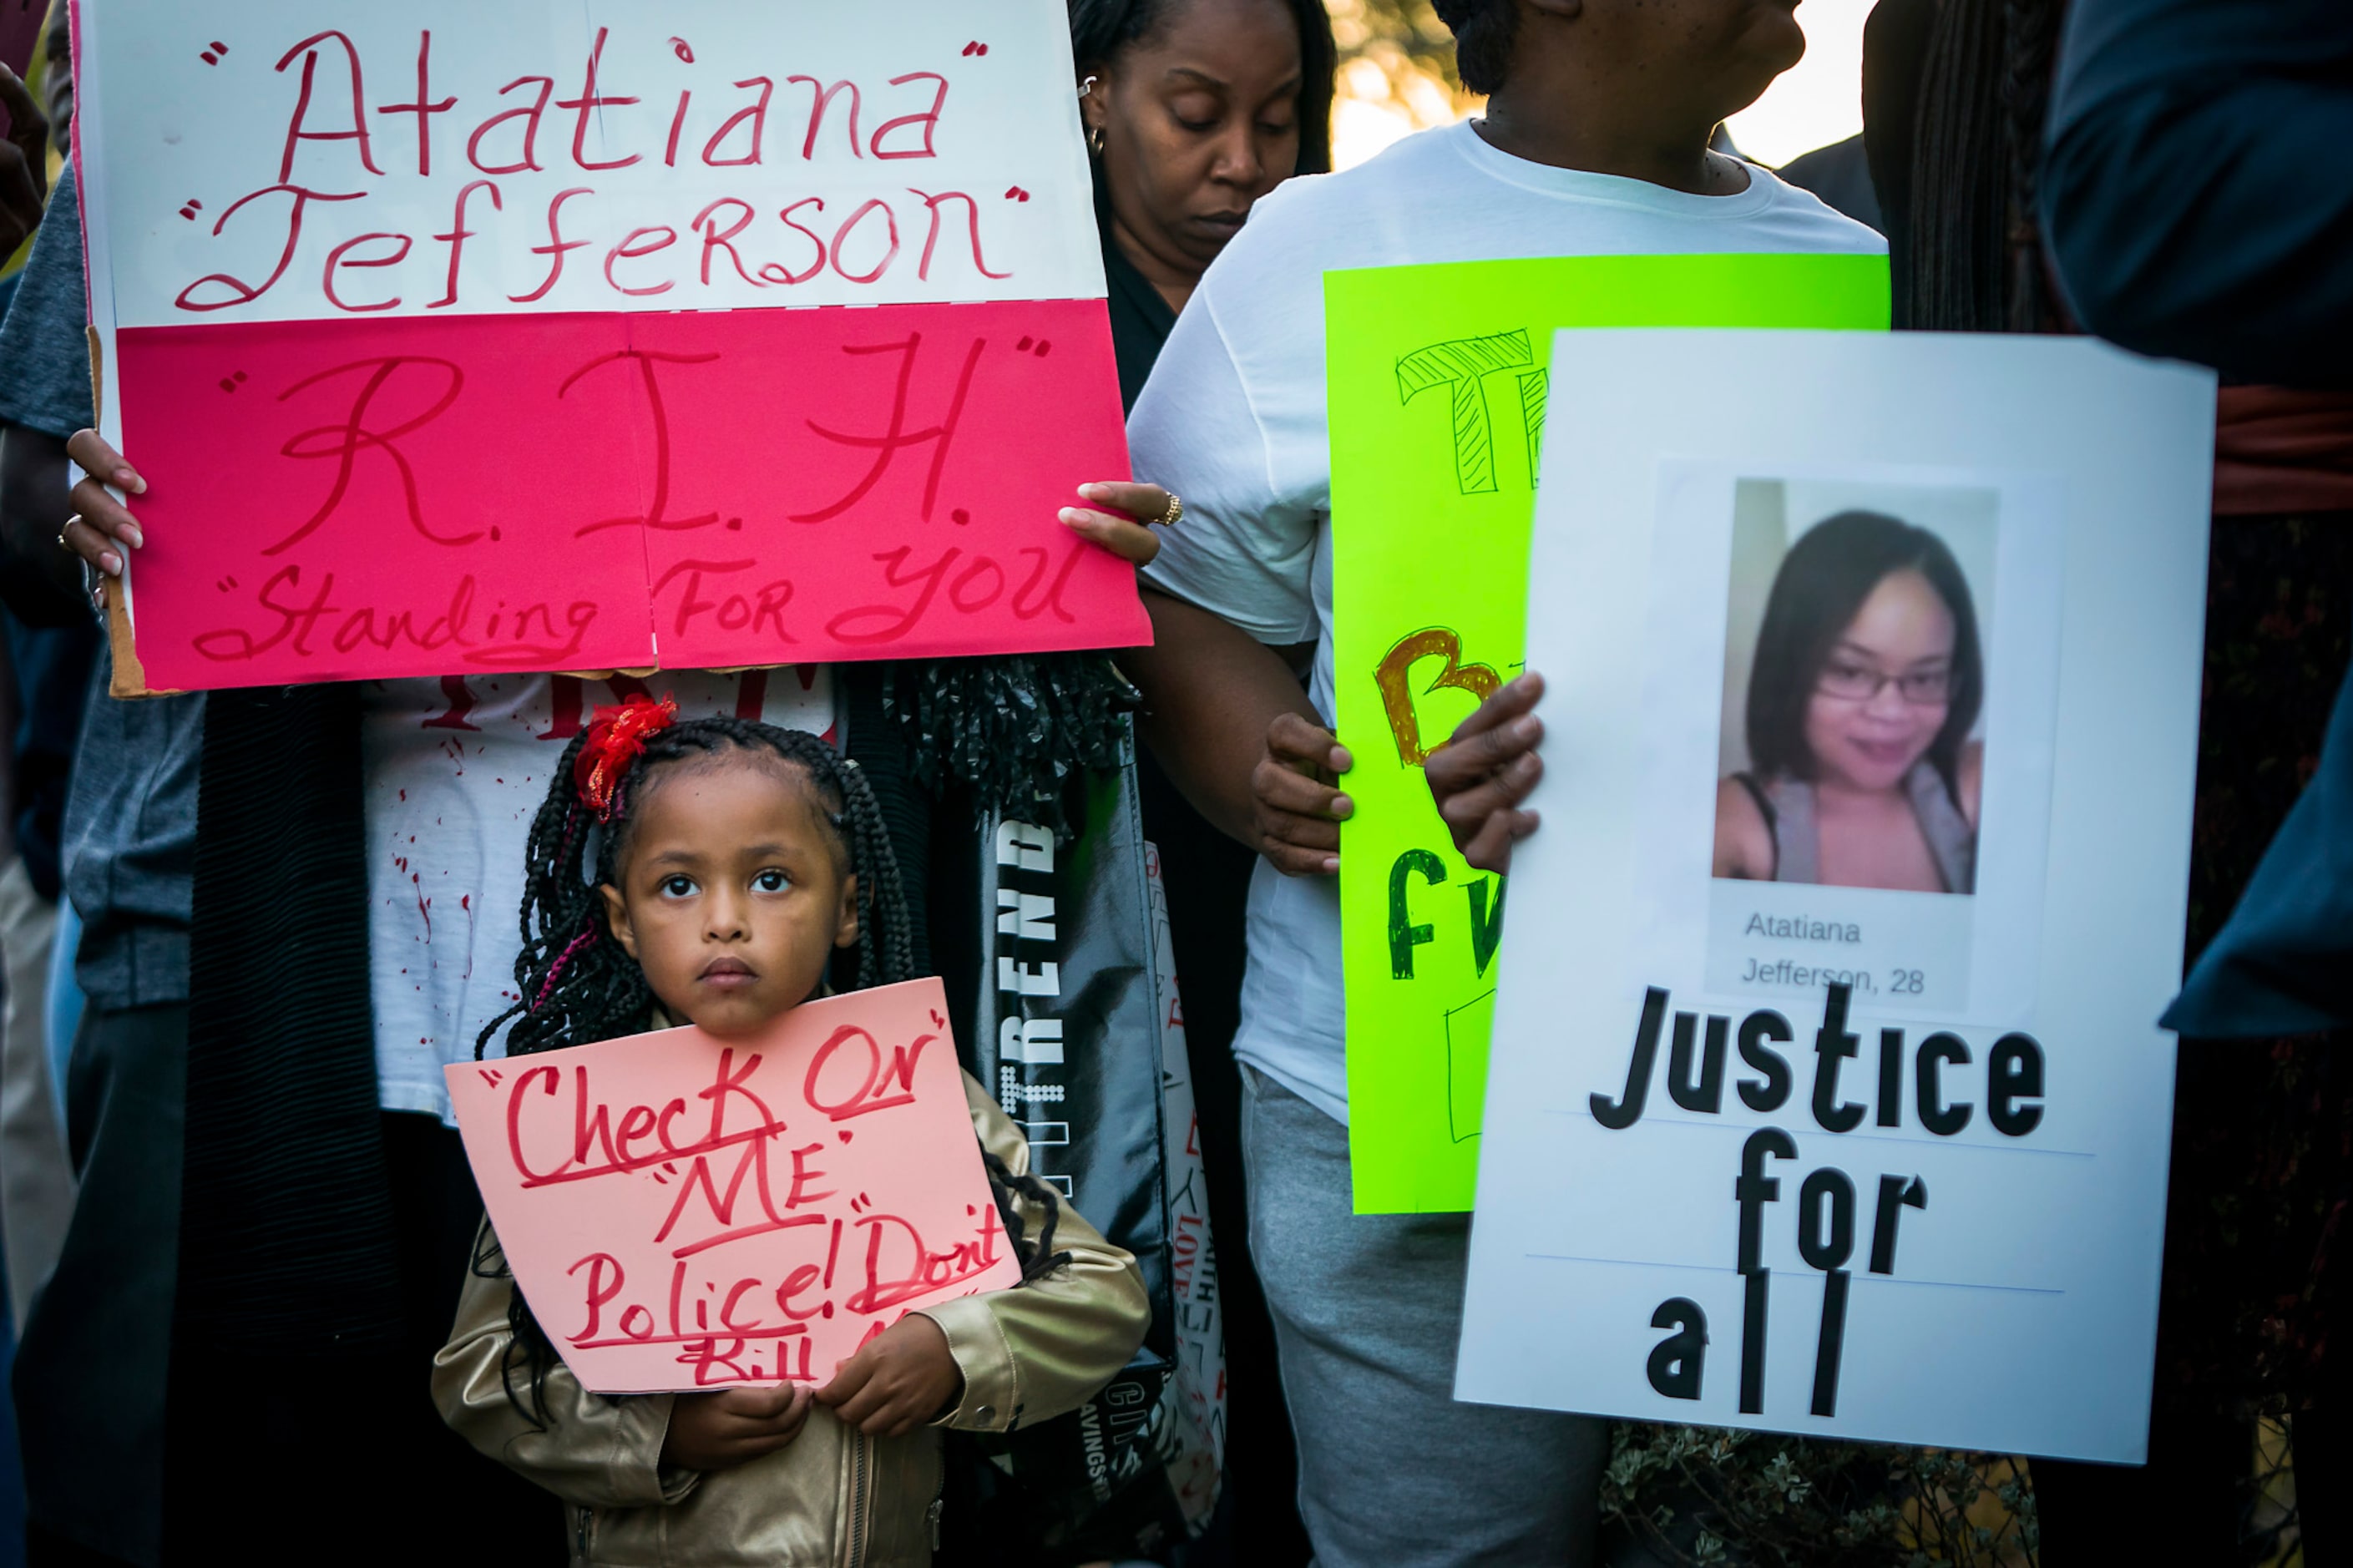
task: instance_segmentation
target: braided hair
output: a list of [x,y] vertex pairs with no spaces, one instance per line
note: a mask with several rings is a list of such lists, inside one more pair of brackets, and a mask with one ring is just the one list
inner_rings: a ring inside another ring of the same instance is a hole
[[[1922,47],[1908,176],[1904,183],[1909,236],[1904,263],[1894,274],[1898,325],[1934,331],[2052,332],[2071,330],[2046,278],[2036,214],[2036,178],[2065,0],[1951,0],[1935,9]],[[1888,110],[1901,118],[1903,105],[1889,103]]]
[[638,965],[611,937],[601,885],[616,885],[635,821],[633,809],[662,768],[734,752],[771,755],[803,771],[857,878],[859,928],[854,989],[914,978],[913,931],[892,842],[872,792],[857,766],[818,736],[735,717],[712,717],[672,724],[645,737],[642,750],[612,784],[609,820],[604,822],[574,785],[581,756],[596,731],[591,725],[566,751],[532,827],[526,849],[528,874],[521,916],[522,948],[516,960],[517,1001],[483,1029],[475,1047],[478,1058],[512,1018],[506,1050],[510,1056],[610,1038],[641,1029],[655,1000]]
[[[527,838],[526,883],[520,918],[523,945],[515,963],[518,1000],[480,1031],[475,1049],[479,1060],[506,1026],[509,1057],[616,1038],[645,1029],[656,1000],[641,969],[612,936],[602,886],[618,885],[638,808],[662,769],[741,753],[778,760],[803,773],[856,879],[858,924],[854,976],[844,988],[862,989],[917,979],[913,925],[892,840],[876,798],[859,766],[818,736],[733,716],[662,724],[656,705],[639,701],[601,710],[564,754]],[[1008,1238],[1022,1265],[1025,1283],[1071,1261],[1051,1246],[1059,1219],[1059,1194],[984,1151],[984,1161]],[[512,1294],[508,1317],[516,1341],[501,1369],[508,1397],[528,1418],[545,1426],[543,1382],[556,1354],[518,1289]],[[601,784],[604,809],[580,785],[584,752],[610,740],[608,725],[635,719],[649,721],[631,755]],[[502,1277],[508,1268],[487,1228],[471,1264],[478,1276]],[[1033,1243],[1018,1211],[1024,1198],[1043,1214]],[[516,1385],[523,1373],[529,1403]]]

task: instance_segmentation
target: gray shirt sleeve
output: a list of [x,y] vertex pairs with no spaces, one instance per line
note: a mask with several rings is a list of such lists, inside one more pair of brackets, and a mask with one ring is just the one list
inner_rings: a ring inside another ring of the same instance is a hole
[[76,975],[93,1005],[104,1008],[147,1006],[187,1000],[195,849],[206,699],[202,693],[119,701],[107,693],[112,660],[101,649],[71,774],[63,833],[64,887],[83,923]]
[[69,168],[57,186],[0,332],[0,419],[62,438],[94,424],[87,335],[88,306],[77,187]]

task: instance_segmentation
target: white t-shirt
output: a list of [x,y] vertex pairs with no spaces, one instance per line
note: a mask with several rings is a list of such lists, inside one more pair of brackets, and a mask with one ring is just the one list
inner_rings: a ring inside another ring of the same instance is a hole
[[808,666],[730,673],[671,672],[595,681],[544,675],[497,675],[375,682],[363,699],[370,891],[369,943],[380,1105],[388,1110],[424,1112],[452,1121],[442,1067],[472,1058],[480,1030],[514,1001],[527,837],[561,754],[596,710],[637,693],[676,698],[683,719],[731,713],[838,738],[832,681],[825,667]]
[[[1639,181],[1534,163],[1495,151],[1466,122],[1410,136],[1355,171],[1287,182],[1256,207],[1248,225],[1212,266],[1180,317],[1130,418],[1134,472],[1183,496],[1187,513],[1144,576],[1155,587],[1219,615],[1271,646],[1316,642],[1311,700],[1332,720],[1331,568],[1323,273],[1335,269],[1570,255],[1884,252],[1882,237],[1752,165],[1748,190],[1732,196],[1698,196]],[[1347,1119],[1337,889],[1328,879],[1285,879],[1261,861],[1252,881],[1237,1056],[1341,1121]]]

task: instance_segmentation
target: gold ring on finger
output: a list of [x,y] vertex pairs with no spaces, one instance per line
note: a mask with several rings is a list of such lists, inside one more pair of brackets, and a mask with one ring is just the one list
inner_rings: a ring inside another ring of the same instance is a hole
[[74,552],[67,536],[72,527],[83,520],[78,514],[69,519],[57,536],[57,542],[59,548],[70,553]]
[[1171,491],[1168,506],[1163,517],[1157,520],[1157,525],[1163,527],[1173,527],[1179,521],[1184,512],[1184,504],[1179,497]]

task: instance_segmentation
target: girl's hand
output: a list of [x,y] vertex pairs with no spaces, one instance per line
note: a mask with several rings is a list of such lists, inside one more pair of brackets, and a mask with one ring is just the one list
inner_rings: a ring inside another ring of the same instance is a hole
[[1059,519],[1074,531],[1136,567],[1150,563],[1160,549],[1160,540],[1153,528],[1176,524],[1182,511],[1172,493],[1158,486],[1140,483],[1103,483],[1082,484],[1077,493],[1103,510],[1064,507]]
[[1297,713],[1280,713],[1269,727],[1264,752],[1250,775],[1258,849],[1283,875],[1333,875],[1338,871],[1339,823],[1353,815],[1353,801],[1336,787],[1336,778],[1353,766],[1353,758],[1331,732]]
[[1423,768],[1429,786],[1457,847],[1473,868],[1502,873],[1508,871],[1513,845],[1536,829],[1539,815],[1518,807],[1541,778],[1543,768],[1538,751],[1544,725],[1531,711],[1544,692],[1542,677],[1527,672],[1491,694],[1444,745],[1430,754]]
[[677,1395],[660,1455],[662,1465],[697,1471],[714,1471],[733,1468],[786,1447],[799,1436],[814,1401],[808,1385],[797,1384],[771,1388],[741,1387]]
[[815,1399],[829,1407],[840,1421],[875,1437],[899,1437],[932,1422],[953,1408],[962,1394],[965,1379],[951,1352],[944,1331],[928,1317],[912,1311],[841,1363],[833,1381],[816,1391]]
[[72,514],[59,536],[61,544],[105,575],[120,577],[126,550],[143,547],[143,533],[132,514],[106,489],[110,483],[130,496],[145,493],[146,482],[93,428],[77,432],[67,443],[68,457],[88,476],[75,485],[69,499]]

